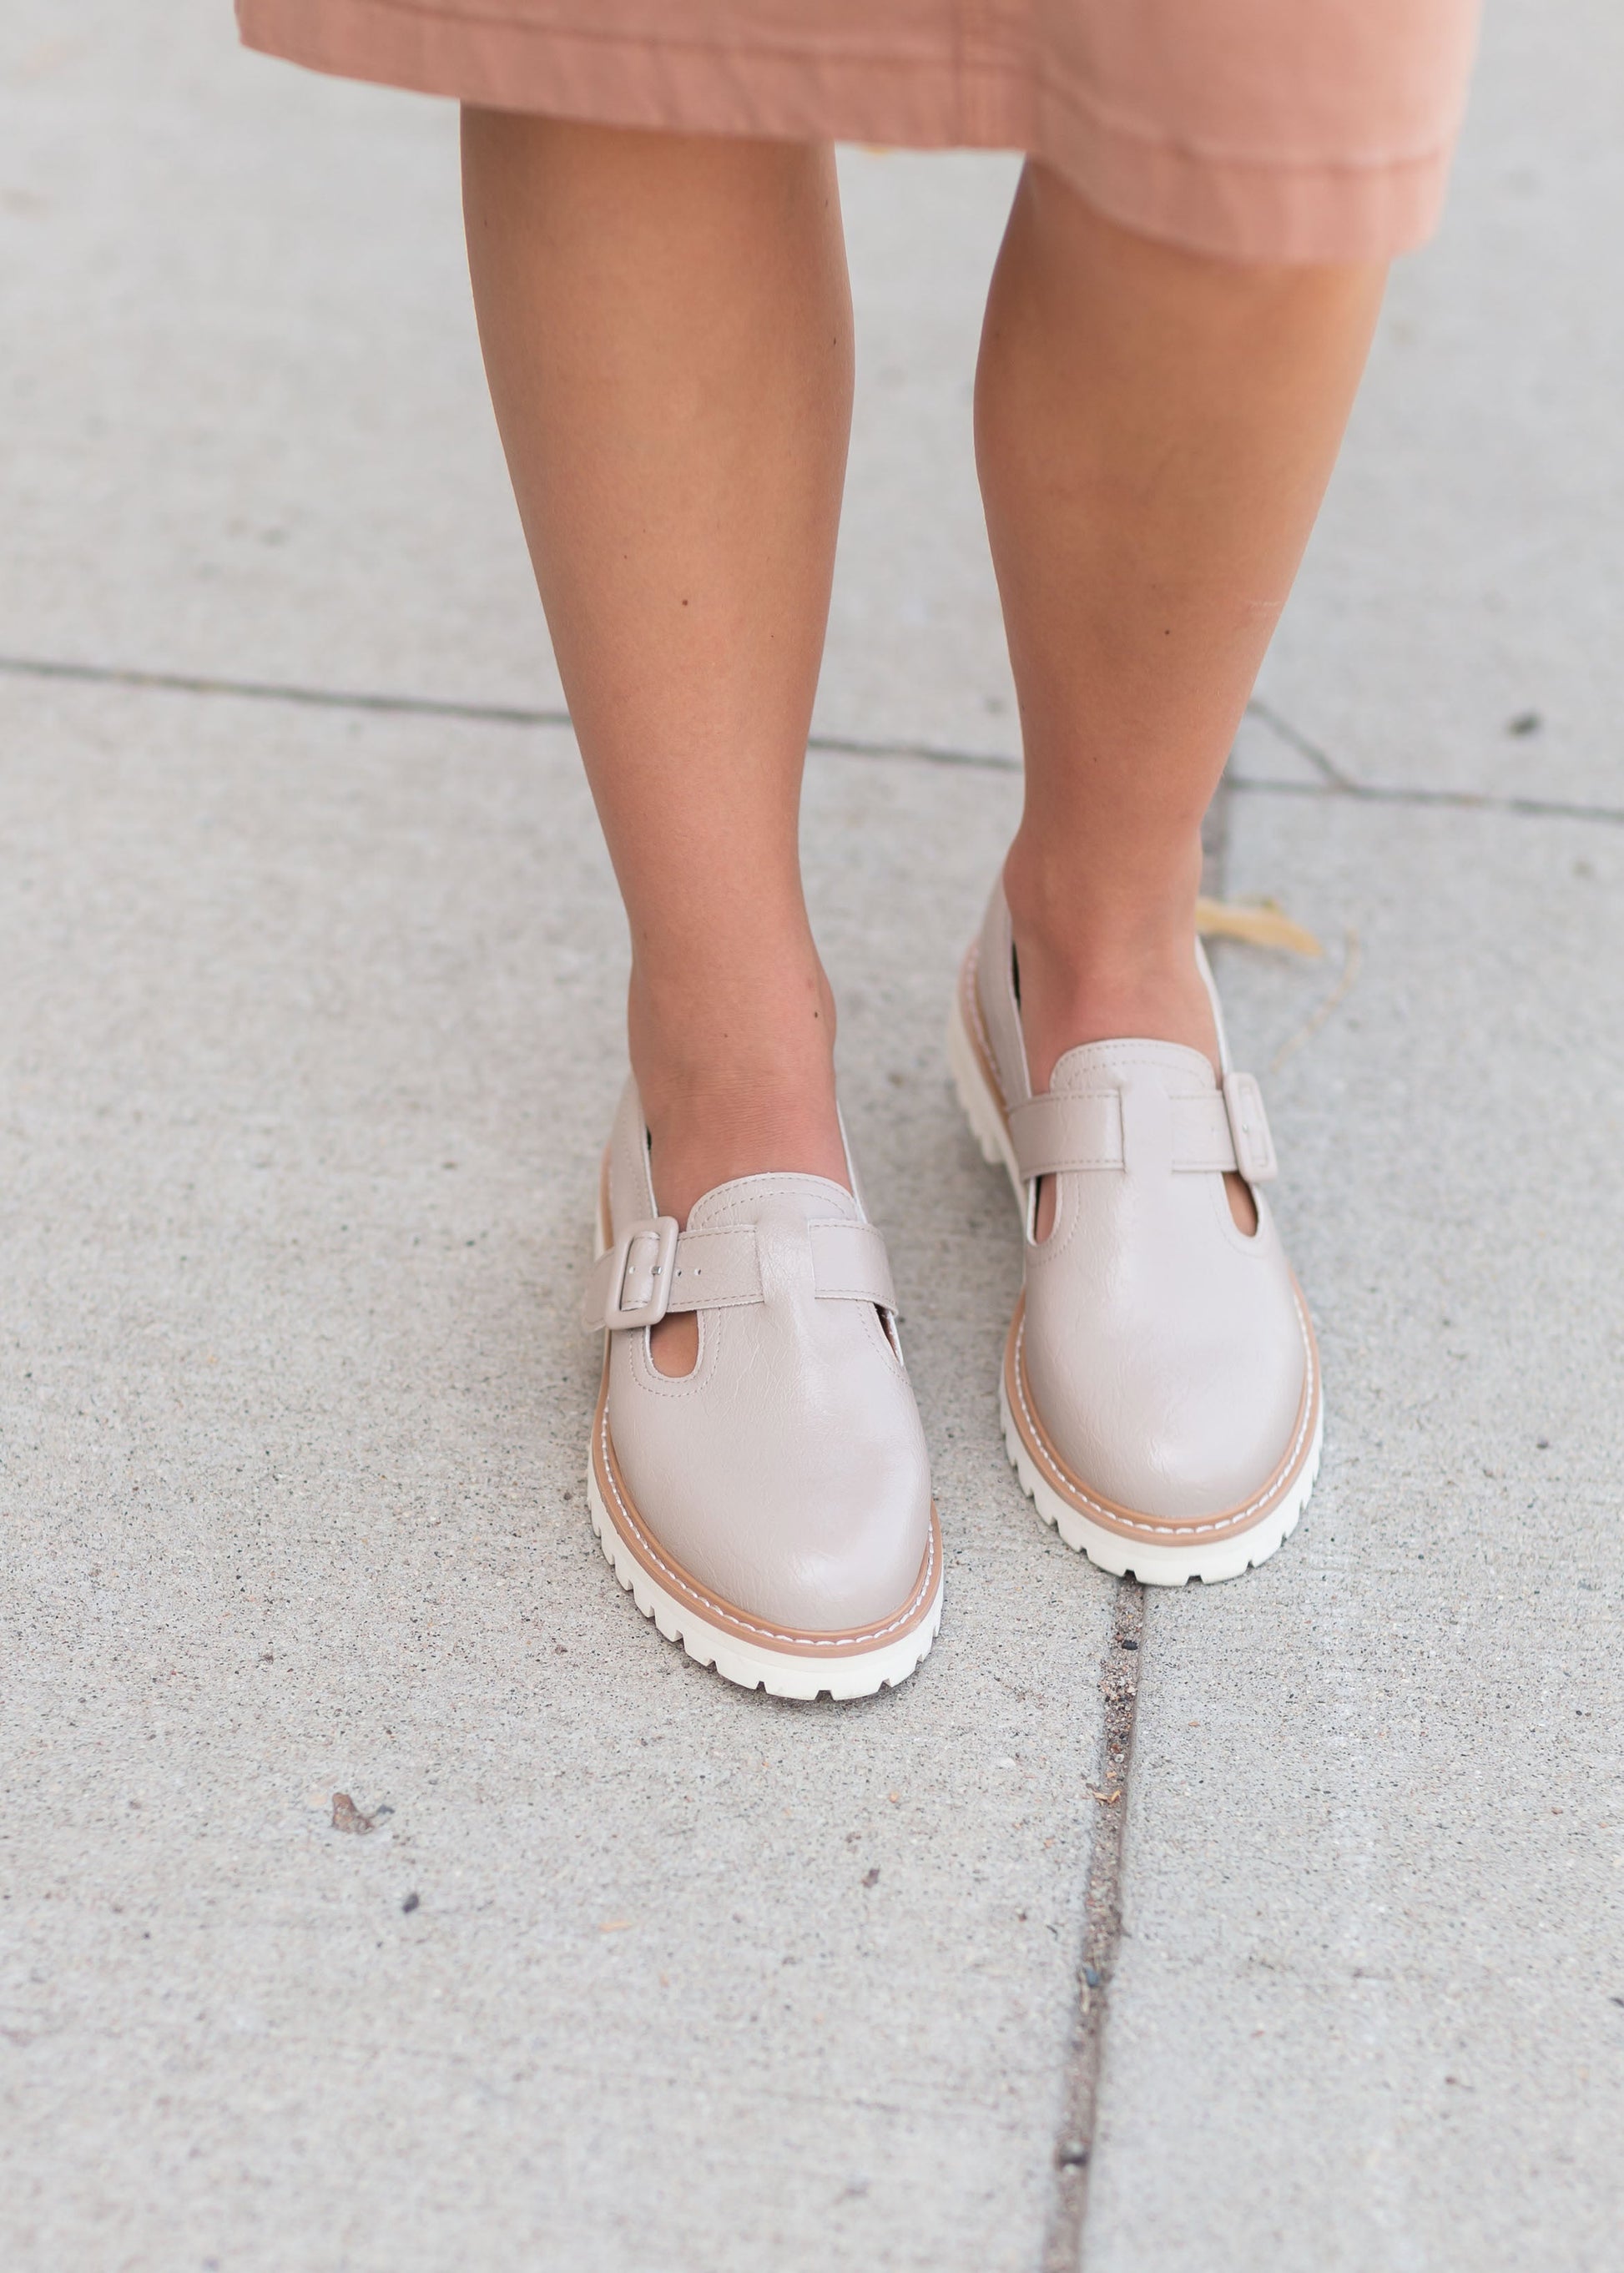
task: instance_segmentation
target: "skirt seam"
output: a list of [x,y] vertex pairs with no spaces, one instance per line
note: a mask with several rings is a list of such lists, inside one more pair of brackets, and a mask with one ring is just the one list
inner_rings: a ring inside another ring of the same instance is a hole
[[[1205,166],[1269,173],[1328,176],[1397,173],[1433,168],[1452,151],[1458,135],[1459,118],[1422,147],[1356,155],[1263,155],[1193,138],[1177,137],[1121,115],[1079,82],[1035,62],[1014,64],[984,55],[971,64],[961,52],[948,57],[934,48],[928,55],[853,49],[832,54],[839,64],[898,71],[916,69],[922,64],[954,71],[966,109],[976,108],[968,84],[997,77],[1022,89],[1040,103],[1053,102],[1079,114],[1105,133]],[[737,38],[717,41],[659,33],[656,36],[516,23],[505,15],[458,9],[454,12],[414,0],[365,0],[365,4],[426,24],[479,26],[522,41],[575,42],[608,51],[620,48],[643,56],[650,49],[791,66],[807,60],[808,50],[791,41],[774,46]],[[832,51],[824,47],[819,59],[829,60]]]

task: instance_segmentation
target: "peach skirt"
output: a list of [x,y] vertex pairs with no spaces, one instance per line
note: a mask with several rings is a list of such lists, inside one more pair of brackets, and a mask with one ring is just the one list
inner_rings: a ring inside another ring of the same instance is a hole
[[1096,207],[1125,225],[1199,251],[1247,259],[1300,261],[1390,257],[1425,238],[1439,213],[1474,50],[1477,0],[237,0],[245,42],[320,70],[460,98],[484,106],[637,127],[919,146],[1020,148],[1055,165]]

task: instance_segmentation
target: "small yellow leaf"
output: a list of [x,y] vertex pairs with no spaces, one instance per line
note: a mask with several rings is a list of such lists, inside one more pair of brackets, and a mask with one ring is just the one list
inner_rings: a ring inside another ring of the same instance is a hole
[[1197,903],[1197,928],[1203,935],[1229,937],[1265,948],[1278,949],[1317,959],[1324,951],[1317,937],[1290,919],[1272,901],[1244,904],[1217,901],[1203,896]]

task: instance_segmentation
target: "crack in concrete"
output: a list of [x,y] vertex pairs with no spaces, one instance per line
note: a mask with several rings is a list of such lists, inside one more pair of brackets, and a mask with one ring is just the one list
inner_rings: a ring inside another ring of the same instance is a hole
[[[286,703],[299,706],[532,728],[570,729],[571,716],[563,707],[526,706],[396,694],[313,687],[297,684],[131,666],[97,664],[51,658],[0,655],[0,675],[78,684]],[[959,751],[921,742],[868,740],[846,736],[815,733],[808,738],[808,749],[823,754],[913,760],[950,766],[1019,773],[1021,761],[1007,754]]]
[[[566,709],[515,702],[464,702],[447,695],[385,695],[338,686],[301,686],[283,679],[233,679],[201,671],[144,671],[132,664],[74,664],[46,655],[0,655],[0,675],[15,679],[55,679],[79,686],[130,686],[144,693],[178,695],[232,695],[242,702],[295,702],[307,709],[350,709],[403,718],[459,718],[471,725],[523,725],[526,727],[568,727],[573,722]],[[1022,761],[993,750],[946,750],[927,741],[863,741],[852,734],[808,734],[808,748],[839,757],[911,757],[936,766],[970,766],[994,773],[1020,773]]]
[[1326,752],[1255,694],[1247,704],[1247,715],[1256,718],[1317,770],[1327,786],[1345,792],[1354,791],[1358,785],[1333,761]]
[[94,664],[45,658],[0,656],[0,674],[79,684],[216,696],[392,715],[417,716],[531,727],[550,726],[568,728],[571,723],[567,710],[491,704],[418,696],[313,688],[298,685],[134,667]]
[[[317,687],[199,673],[0,655],[0,676],[286,703],[300,706],[533,728],[569,729],[572,722],[566,709]],[[1325,752],[1268,705],[1254,698],[1247,710],[1312,765],[1321,777],[1318,783],[1225,775],[1225,788],[1244,794],[1350,799],[1373,804],[1493,812],[1515,817],[1564,819],[1624,827],[1624,806],[1466,790],[1363,783],[1344,773]],[[814,732],[806,746],[812,753],[925,762],[946,767],[1019,774],[1022,761],[1007,754],[963,750],[921,741],[874,739]]]
[[1306,798],[1315,801],[1334,802],[1342,799],[1380,806],[1435,807],[1489,812],[1515,817],[1551,818],[1624,826],[1624,808],[1565,800],[1419,786],[1380,786],[1345,781],[1335,786],[1252,776],[1229,776],[1229,787],[1237,793]]
[[[1122,1888],[1138,1696],[1143,1666],[1145,1589],[1131,1577],[1118,1583],[1111,1636],[1101,1663],[1100,1685],[1103,1707],[1094,1827],[1083,1902],[1082,1935],[1075,1981],[1072,2032],[1063,2083],[1063,2104],[1054,2147],[1056,2185],[1045,2235],[1041,2273],[1083,2273],[1085,2233],[1109,2013],[1109,1996],[1122,1928]],[[1221,899],[1225,890],[1230,830],[1232,784],[1224,776],[1201,820],[1202,891]]]
[[1111,1636],[1101,1663],[1100,1685],[1104,1705],[1096,1788],[1091,1791],[1094,1819],[1084,1894],[1081,1943],[1077,1967],[1072,2022],[1054,2153],[1056,2180],[1043,2247],[1041,2273],[1079,2273],[1109,2007],[1109,1989],[1121,1930],[1122,1876],[1144,1617],[1144,1589],[1129,1578],[1118,1583]]

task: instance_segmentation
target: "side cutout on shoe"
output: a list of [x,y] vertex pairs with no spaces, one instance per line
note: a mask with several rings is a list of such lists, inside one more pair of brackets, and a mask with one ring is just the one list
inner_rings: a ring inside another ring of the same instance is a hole
[[1237,1172],[1230,1171],[1225,1173],[1223,1179],[1230,1212],[1237,1228],[1246,1237],[1255,1236],[1259,1224],[1258,1212],[1250,1187]]
[[663,1377],[679,1378],[691,1375],[696,1366],[699,1352],[699,1317],[695,1312],[679,1312],[667,1315],[649,1331],[650,1362]]

